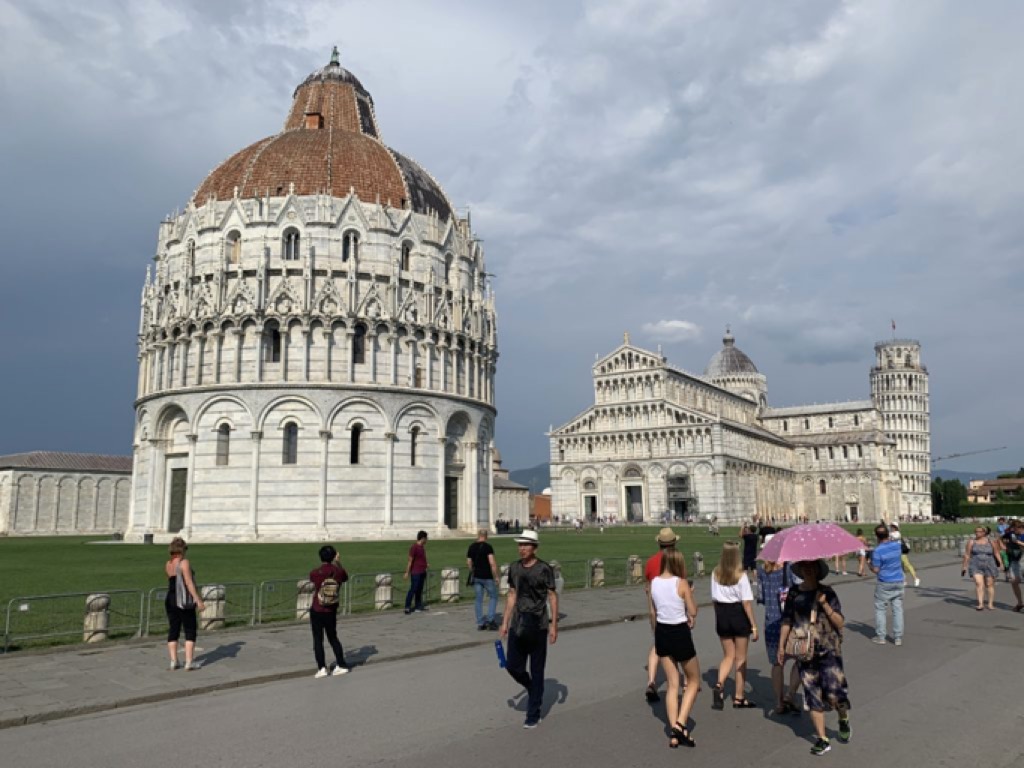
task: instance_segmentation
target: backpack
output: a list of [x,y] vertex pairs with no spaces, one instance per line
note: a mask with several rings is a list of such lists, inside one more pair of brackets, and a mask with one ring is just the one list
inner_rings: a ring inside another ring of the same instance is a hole
[[328,576],[321,583],[317,591],[316,596],[320,606],[326,608],[339,606],[340,584],[333,576]]

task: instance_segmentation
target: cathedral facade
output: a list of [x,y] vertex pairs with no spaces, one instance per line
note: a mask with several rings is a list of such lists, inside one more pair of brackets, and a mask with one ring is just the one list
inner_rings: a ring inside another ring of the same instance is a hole
[[438,182],[417,163],[382,142],[371,95],[340,63],[333,61],[298,84],[282,132],[248,146],[223,162],[200,184],[184,211],[160,224],[156,256],[142,292],[131,508],[126,538],[178,536],[198,540],[294,540],[392,537],[491,527],[496,317],[482,250],[467,217],[459,217]]
[[767,381],[728,331],[721,346],[700,377],[669,365],[664,355],[626,343],[593,365],[595,405],[549,434],[553,514],[566,519],[644,521],[715,519],[732,524],[757,519],[866,522],[931,516],[928,371],[920,362],[920,344],[910,339],[876,343],[876,362],[870,373],[871,400],[780,408],[769,407]]

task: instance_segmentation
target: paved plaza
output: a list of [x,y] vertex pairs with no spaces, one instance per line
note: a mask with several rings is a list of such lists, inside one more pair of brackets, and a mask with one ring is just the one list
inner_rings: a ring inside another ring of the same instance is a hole
[[[691,765],[786,765],[817,760],[809,755],[811,727],[807,716],[771,719],[761,710],[714,712],[707,684],[693,712],[695,750],[668,750],[662,705],[648,706],[641,697],[649,636],[641,588],[566,592],[562,635],[549,653],[545,720],[536,731],[524,731],[522,690],[495,664],[492,633],[477,633],[468,606],[442,607],[411,617],[395,614],[340,619],[341,635],[356,671],[345,677],[314,681],[308,627],[294,626],[200,635],[202,669],[192,673],[165,671],[165,650],[159,642],[0,657],[0,754],[7,765],[65,766],[71,753],[82,766],[282,766],[328,762],[349,766],[420,765],[446,767],[517,764],[530,757],[544,764],[635,766],[682,760]],[[832,578],[849,617],[844,652],[851,687],[853,740],[821,758],[836,765],[973,765],[982,754],[986,765],[1012,765],[1024,754],[1019,737],[1024,715],[1012,683],[1024,643],[1024,616],[1010,612],[1010,586],[999,583],[997,612],[974,612],[971,585],[961,579],[954,552],[915,555],[923,587],[908,590],[905,647],[872,645],[872,579]],[[706,682],[721,656],[710,608],[702,609],[694,636]],[[770,703],[769,668],[762,644],[754,644],[750,656],[751,699]],[[701,581],[697,593],[706,602],[707,580]]]

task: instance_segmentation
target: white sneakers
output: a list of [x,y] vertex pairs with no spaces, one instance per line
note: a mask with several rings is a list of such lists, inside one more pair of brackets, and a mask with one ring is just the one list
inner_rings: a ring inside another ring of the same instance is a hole
[[322,668],[317,671],[314,676],[317,679],[324,678],[330,676],[339,676],[347,674],[350,670],[346,667],[334,666],[330,673],[327,668]]
[[920,578],[916,578],[915,576],[914,585],[915,587],[919,587],[920,585]]

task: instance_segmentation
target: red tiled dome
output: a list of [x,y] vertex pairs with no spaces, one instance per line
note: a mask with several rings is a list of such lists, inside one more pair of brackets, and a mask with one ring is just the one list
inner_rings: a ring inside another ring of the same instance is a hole
[[436,212],[444,220],[451,216],[452,208],[440,186],[415,162],[384,145],[380,140],[371,96],[354,76],[333,60],[330,64],[307,77],[296,89],[283,132],[246,147],[219,165],[199,186],[192,199],[200,206],[210,198],[229,200],[237,193],[240,197],[277,196],[288,194],[293,183],[295,195],[329,193],[344,197],[352,187],[361,200],[411,208],[420,213]]

